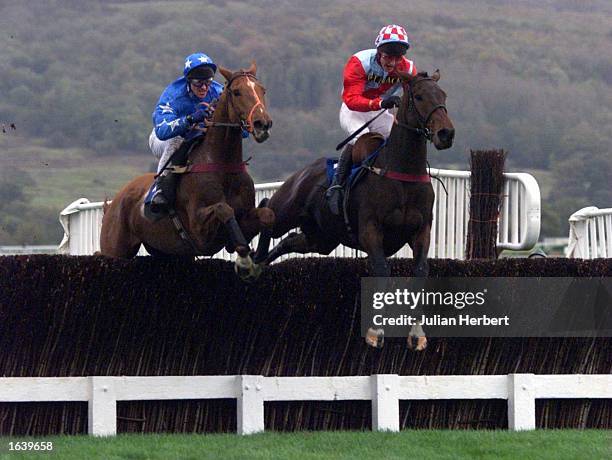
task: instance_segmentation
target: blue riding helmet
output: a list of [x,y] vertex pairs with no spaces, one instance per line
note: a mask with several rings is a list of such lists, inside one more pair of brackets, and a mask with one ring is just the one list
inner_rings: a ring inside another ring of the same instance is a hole
[[187,74],[196,68],[205,66],[211,68],[215,74],[217,70],[217,66],[209,56],[203,53],[195,53],[188,56],[185,60],[183,73],[186,78]]

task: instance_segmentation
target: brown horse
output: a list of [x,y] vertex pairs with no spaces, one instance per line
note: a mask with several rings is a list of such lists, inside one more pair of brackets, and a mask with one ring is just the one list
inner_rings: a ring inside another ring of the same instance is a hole
[[[289,252],[329,254],[340,244],[365,251],[368,255],[371,277],[389,277],[390,269],[386,259],[408,243],[413,251],[415,262],[414,275],[425,278],[428,274],[427,258],[433,215],[434,194],[427,168],[427,140],[431,141],[439,150],[451,147],[454,137],[454,128],[445,106],[446,94],[437,84],[440,76],[437,70],[432,76],[422,73],[415,77],[402,75],[404,93],[390,136],[373,163],[362,171],[363,176],[345,197],[345,217],[337,217],[330,212],[324,194],[328,185],[325,159],[320,159],[290,176],[265,205],[276,213],[273,228],[262,231],[256,257],[256,263],[268,264],[280,256]],[[353,150],[353,161],[360,161],[380,146],[381,136],[367,134],[358,139]],[[290,234],[268,253],[270,238],[277,238],[298,226],[302,232]],[[371,345],[381,345],[380,337],[368,337]],[[426,341],[421,336],[417,348],[424,348]]]
[[204,141],[194,147],[188,155],[188,167],[183,172],[178,185],[175,204],[176,214],[185,231],[182,238],[169,217],[153,223],[144,217],[143,210],[144,199],[154,179],[154,174],[146,174],[131,181],[118,193],[110,204],[105,206],[100,239],[101,254],[114,257],[130,258],[135,256],[142,243],[152,255],[176,255],[180,256],[213,255],[223,248],[238,252],[237,269],[246,276],[256,275],[250,256],[249,242],[262,228],[273,224],[275,214],[269,209],[255,209],[255,193],[253,180],[247,172],[242,153],[242,127],[251,132],[257,142],[262,142],[268,138],[272,122],[265,105],[265,89],[256,79],[256,66],[254,61],[249,69],[235,72],[219,67],[220,74],[228,81],[207,130]]

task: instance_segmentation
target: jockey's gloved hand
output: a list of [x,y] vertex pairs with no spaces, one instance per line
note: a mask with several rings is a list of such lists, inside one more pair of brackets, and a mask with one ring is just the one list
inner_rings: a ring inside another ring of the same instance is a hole
[[401,102],[401,98],[398,96],[389,96],[381,101],[381,108],[386,109],[390,109],[395,107],[399,107]]
[[186,118],[187,122],[191,124],[195,124],[203,122],[206,118],[208,114],[206,110],[202,109],[197,110],[191,114],[186,116]]

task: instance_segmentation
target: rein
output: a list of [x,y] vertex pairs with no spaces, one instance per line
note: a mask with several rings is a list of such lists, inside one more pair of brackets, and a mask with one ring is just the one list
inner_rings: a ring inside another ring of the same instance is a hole
[[[257,107],[263,107],[263,104],[253,87],[253,91],[255,96],[256,102],[251,109],[246,120],[241,119],[239,123],[221,122],[210,122],[206,127],[222,127],[239,128],[245,130],[250,133],[253,133],[253,128],[252,117],[254,112]],[[253,74],[246,72],[239,72],[233,76],[227,83],[226,90],[228,93],[228,97],[231,98],[232,94],[230,90],[231,84],[238,78],[243,76],[248,78],[250,82],[257,79]]]

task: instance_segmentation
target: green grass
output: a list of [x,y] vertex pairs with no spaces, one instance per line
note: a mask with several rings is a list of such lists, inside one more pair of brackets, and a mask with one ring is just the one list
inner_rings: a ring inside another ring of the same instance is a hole
[[149,172],[146,168],[141,169],[122,163],[120,158],[115,157],[107,160],[109,165],[93,164],[86,166],[73,167],[69,169],[60,169],[48,168],[44,170],[29,171],[36,184],[31,191],[33,198],[31,203],[32,207],[52,207],[61,210],[75,200],[82,197],[87,198],[91,201],[102,201],[106,198],[111,199],[127,182],[141,174]]
[[53,453],[33,452],[28,454],[7,452],[9,441],[17,442],[17,438],[0,438],[0,459],[17,458],[104,459],[274,459],[278,458],[321,459],[351,459],[358,458],[381,459],[402,459],[406,458],[427,459],[465,459],[484,458],[507,459],[606,459],[612,457],[612,432],[603,430],[541,430],[517,433],[505,431],[446,431],[432,430],[414,431],[410,430],[399,433],[340,432],[267,433],[243,437],[231,434],[193,435],[120,435],[114,438],[94,438],[86,436],[70,436],[39,438],[24,438],[30,441],[53,441]]
[[0,139],[0,149],[4,153],[0,159],[0,168],[16,167],[27,172],[35,183],[27,189],[27,193],[31,198],[30,207],[36,209],[40,208],[55,209],[59,213],[66,206],[75,200],[82,197],[87,198],[91,201],[101,201],[107,198],[112,198],[129,180],[149,171],[155,160],[148,150],[139,154],[108,156],[110,157],[97,156],[91,151],[79,149],[60,149],[43,147],[37,139]]

